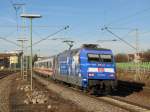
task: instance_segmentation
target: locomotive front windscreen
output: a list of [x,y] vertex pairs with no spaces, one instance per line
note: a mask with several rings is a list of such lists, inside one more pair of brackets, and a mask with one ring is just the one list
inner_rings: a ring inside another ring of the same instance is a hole
[[110,62],[108,63],[112,62],[112,55],[110,54],[88,54],[88,61],[91,62]]

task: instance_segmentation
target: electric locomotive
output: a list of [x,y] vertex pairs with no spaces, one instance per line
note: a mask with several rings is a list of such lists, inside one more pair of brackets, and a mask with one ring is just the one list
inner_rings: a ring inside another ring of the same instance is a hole
[[83,47],[78,49],[75,49],[70,51],[66,51],[62,53],[59,54],[56,59],[57,60],[56,73],[55,75],[56,79],[82,87],[84,89],[88,90],[92,89],[100,91],[110,91],[111,89],[113,90],[115,89],[117,84],[116,73],[116,67],[115,62],[112,51],[110,49],[98,48],[97,45],[89,44],[91,45],[83,45]]
[[55,72],[53,73],[53,77],[54,79],[78,86],[85,90],[93,90],[101,93],[102,92],[111,92],[111,90],[115,90],[117,85],[116,68],[114,57],[112,51],[109,49],[102,48],[98,48],[97,45],[93,44],[84,44],[81,48],[69,50],[67,50],[57,55],[52,57],[53,59],[53,68]]

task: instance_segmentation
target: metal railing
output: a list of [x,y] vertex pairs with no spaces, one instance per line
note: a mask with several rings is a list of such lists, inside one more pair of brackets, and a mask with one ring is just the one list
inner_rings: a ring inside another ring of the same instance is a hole
[[117,69],[119,69],[127,71],[132,72],[136,71],[137,65],[138,63],[139,71],[141,72],[145,72],[143,73],[150,72],[150,62],[141,62],[137,63],[131,62],[125,62],[123,63],[117,63],[116,66],[117,64]]

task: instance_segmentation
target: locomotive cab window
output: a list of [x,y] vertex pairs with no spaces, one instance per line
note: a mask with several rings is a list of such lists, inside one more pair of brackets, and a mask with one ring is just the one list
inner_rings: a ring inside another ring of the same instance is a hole
[[111,63],[112,61],[112,55],[110,54],[88,54],[88,61],[91,62],[101,62],[108,63],[106,62]]
[[100,57],[103,63],[104,62],[112,62],[112,55],[106,54],[101,54]]
[[91,62],[99,62],[100,60],[99,55],[97,54],[88,54],[88,61]]

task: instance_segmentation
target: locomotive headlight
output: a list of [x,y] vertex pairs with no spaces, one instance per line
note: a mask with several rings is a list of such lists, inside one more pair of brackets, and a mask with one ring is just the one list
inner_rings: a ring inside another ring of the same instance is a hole
[[88,76],[94,76],[94,73],[89,73]]
[[87,81],[88,80],[84,78],[83,81]]
[[110,74],[110,77],[114,77],[114,74]]

